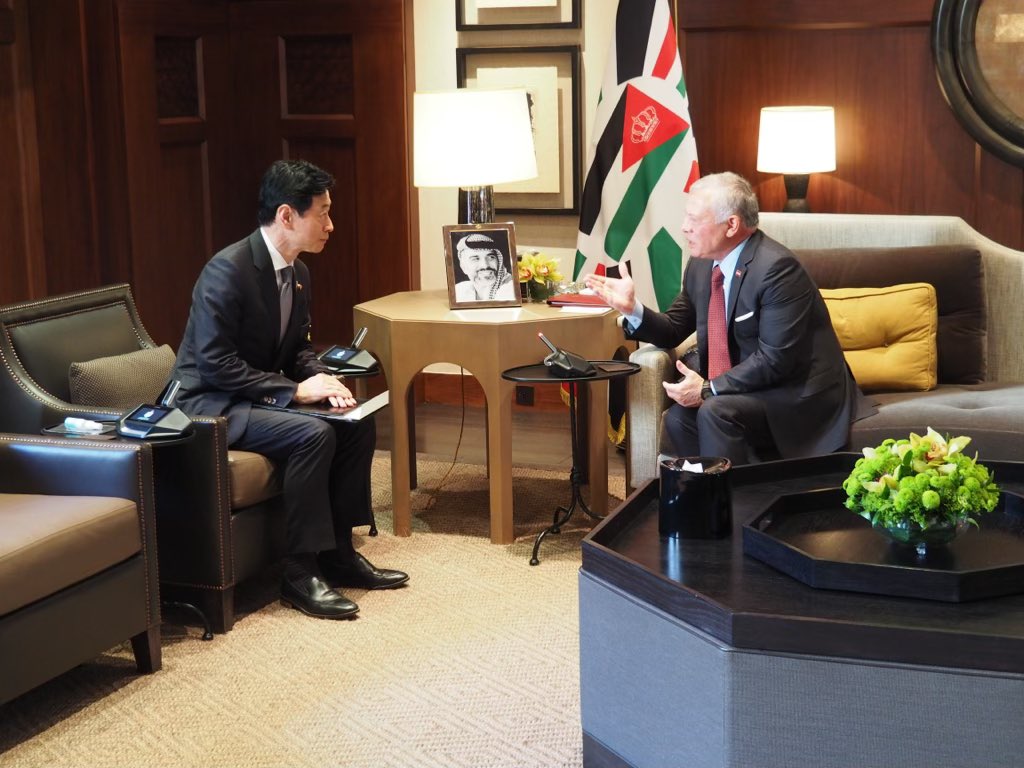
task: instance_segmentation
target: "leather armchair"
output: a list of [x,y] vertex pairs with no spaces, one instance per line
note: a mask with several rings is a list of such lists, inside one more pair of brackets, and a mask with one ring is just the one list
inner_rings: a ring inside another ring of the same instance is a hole
[[130,638],[139,672],[148,673],[161,668],[160,627],[151,449],[147,445],[0,434],[0,704],[90,659]]
[[[273,463],[259,454],[228,450],[225,418],[194,418],[195,438],[187,443],[154,447],[154,464],[160,585],[164,598],[191,602],[203,612],[216,632],[228,632],[234,623],[234,587],[278,558],[283,553],[284,525],[278,474]],[[0,430],[35,434],[73,414],[107,422],[117,418],[123,410],[70,403],[69,364],[157,347],[141,323],[128,285],[123,284],[0,307]]]

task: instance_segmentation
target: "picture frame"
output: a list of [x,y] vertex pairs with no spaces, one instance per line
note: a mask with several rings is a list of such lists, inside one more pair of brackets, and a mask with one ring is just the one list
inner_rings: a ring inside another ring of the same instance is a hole
[[442,227],[443,232],[449,303],[451,309],[498,307],[519,307],[522,303],[518,275],[514,226],[513,222],[490,222],[492,223],[447,225]]
[[982,0],[937,0],[932,23],[932,50],[941,90],[957,119],[974,140],[1001,159],[1019,167],[1024,167],[1024,99],[1016,53],[1024,39],[1024,30],[1013,12],[1013,0],[999,0],[983,5]]
[[501,214],[524,214],[579,215],[581,171],[580,141],[580,47],[576,45],[470,48],[456,48],[457,85],[461,88],[526,88],[530,100],[539,175],[536,179],[494,186],[495,211]]
[[567,29],[578,29],[581,25],[581,0],[456,0],[456,30],[461,31],[486,30]]

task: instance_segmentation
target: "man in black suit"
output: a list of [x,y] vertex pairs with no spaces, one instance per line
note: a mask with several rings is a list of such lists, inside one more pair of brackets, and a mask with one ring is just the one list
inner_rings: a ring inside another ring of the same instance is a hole
[[747,180],[731,172],[706,176],[690,186],[683,229],[691,253],[683,276],[683,290],[664,314],[645,308],[637,300],[628,267],[622,265],[620,279],[589,275],[586,284],[626,317],[626,337],[673,349],[696,330],[699,370],[691,370],[680,360],[676,365],[683,379],[663,386],[674,403],[665,416],[665,428],[676,452],[683,456],[725,456],[738,465],[775,457],[792,458],[831,452],[844,446],[863,400],[847,366],[820,292],[790,250],[758,230],[758,201]]
[[280,591],[284,603],[315,617],[335,619],[353,616],[359,607],[337,591],[337,587],[380,589],[397,587],[409,579],[403,572],[376,568],[352,546],[352,527],[372,523],[370,472],[375,444],[375,428],[372,416],[355,423],[327,421],[305,415],[251,407],[256,403],[279,405],[328,402],[333,406],[355,405],[351,391],[316,358],[310,340],[310,281],[308,268],[297,256],[322,251],[334,227],[329,214],[334,179],[329,173],[305,161],[277,161],[265,172],[259,194],[258,229],[246,238],[220,251],[206,264],[195,285],[189,318],[172,376],[181,382],[175,405],[191,415],[226,416],[229,446],[266,455],[284,468],[283,491],[286,514],[287,554]]

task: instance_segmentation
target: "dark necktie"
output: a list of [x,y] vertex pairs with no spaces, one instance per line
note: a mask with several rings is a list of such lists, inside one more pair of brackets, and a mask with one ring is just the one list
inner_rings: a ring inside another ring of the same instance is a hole
[[293,300],[293,267],[288,266],[280,270],[281,285],[280,288],[280,322],[279,343],[283,338],[289,322]]
[[723,287],[724,277],[719,266],[715,265],[712,270],[710,299],[709,300],[707,325],[708,331],[708,379],[714,379],[731,368],[731,362],[729,354],[724,291]]

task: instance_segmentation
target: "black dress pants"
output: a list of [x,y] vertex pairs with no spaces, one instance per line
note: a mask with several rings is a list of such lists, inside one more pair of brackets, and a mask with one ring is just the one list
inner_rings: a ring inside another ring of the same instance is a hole
[[371,525],[373,518],[371,499],[370,474],[376,439],[373,416],[357,422],[330,421],[306,415],[252,408],[245,433],[230,447],[259,453],[276,462],[284,471],[283,492],[286,514],[286,553],[292,555],[338,549],[341,554],[352,553],[351,535],[353,526]]
[[767,423],[764,400],[754,395],[735,395],[710,396],[696,409],[673,404],[665,414],[664,427],[677,456],[714,456],[728,458],[733,465],[753,463],[779,457]]

